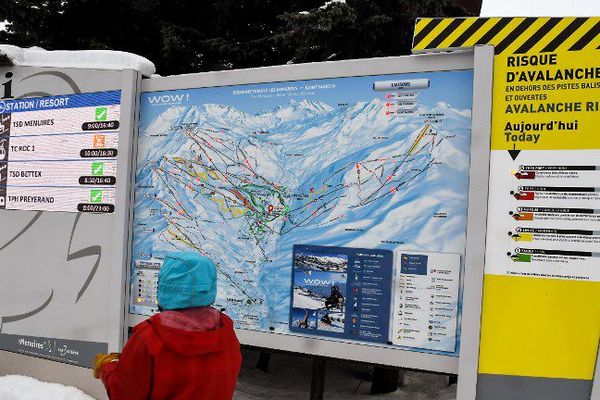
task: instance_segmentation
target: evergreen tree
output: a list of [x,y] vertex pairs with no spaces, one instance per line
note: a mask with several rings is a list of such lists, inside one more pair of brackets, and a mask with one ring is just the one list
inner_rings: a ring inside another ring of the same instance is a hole
[[25,47],[38,46],[48,49],[107,49],[127,51],[145,56],[157,65],[158,72],[164,75],[212,70],[283,64],[287,62],[303,62],[405,54],[409,53],[415,18],[419,16],[449,16],[464,15],[465,11],[455,5],[454,0],[354,0],[326,2],[322,0],[44,0],[0,0],[0,20],[8,20],[7,30],[0,33],[0,41]]
[[344,2],[329,2],[322,6],[304,13],[285,13],[281,18],[285,24],[278,38],[281,47],[292,53],[294,62],[306,62],[337,59],[346,59],[410,54],[414,24],[417,17],[463,16],[467,13],[452,0],[348,0]]

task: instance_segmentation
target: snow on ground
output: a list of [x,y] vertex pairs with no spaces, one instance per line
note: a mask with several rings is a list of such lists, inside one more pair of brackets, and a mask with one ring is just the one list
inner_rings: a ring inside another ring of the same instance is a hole
[[[448,386],[448,377],[441,375],[413,372],[406,372],[404,386],[394,393],[382,395],[369,395],[370,383],[364,379],[368,374],[368,368],[359,364],[341,361],[332,361],[327,364],[324,399],[329,400],[342,400],[353,399],[376,400],[382,399],[391,400],[456,400],[456,385]],[[255,368],[258,357],[258,351],[243,350],[244,364],[240,374],[234,400],[260,400],[271,399],[304,400],[309,399],[312,368],[311,358],[306,357],[273,353],[267,374]]]
[[[353,399],[378,400],[456,400],[456,385],[448,386],[447,376],[407,371],[405,377],[404,386],[393,393],[381,395],[369,395],[370,385],[368,379],[370,368],[361,364],[338,360],[327,362],[324,399],[329,400],[344,400]],[[259,351],[243,349],[243,363],[233,400],[268,400],[272,399],[303,400],[309,399],[312,369],[312,359],[305,356],[273,353],[267,373],[255,368]],[[0,400],[93,400],[95,399],[74,388],[52,383],[41,382],[28,376],[0,376]],[[104,395],[97,400],[106,400]]]
[[95,400],[80,390],[73,387],[69,387],[54,383],[43,382],[30,377],[14,375],[0,377],[0,400],[91,400]]
[[294,288],[294,294],[293,307],[297,308],[312,309],[319,309],[325,307],[324,299],[317,297],[312,296],[305,293],[300,289]]
[[130,53],[118,51],[98,50],[85,50],[69,51],[63,50],[47,51],[39,47],[23,48],[11,45],[0,45],[0,53],[7,55],[15,65],[43,67],[72,68],[113,69],[119,70],[126,69],[133,69],[139,71],[145,76],[149,77],[155,73],[156,69],[153,63],[144,57]]

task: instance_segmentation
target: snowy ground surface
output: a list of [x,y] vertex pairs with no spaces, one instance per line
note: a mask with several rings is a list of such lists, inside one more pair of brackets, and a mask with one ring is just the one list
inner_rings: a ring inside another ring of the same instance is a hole
[[[332,361],[327,364],[325,390],[325,400],[341,400],[354,399],[377,400],[381,399],[392,400],[454,400],[456,396],[456,385],[448,386],[448,377],[441,375],[412,372],[406,372],[404,386],[394,393],[382,395],[369,395],[370,385],[369,379],[370,369],[365,365],[340,361]],[[312,360],[307,357],[273,353],[267,374],[255,368],[259,355],[258,351],[243,350],[244,361],[233,400],[265,400],[270,399],[309,400],[312,368]],[[20,376],[0,376],[0,400],[96,400],[77,389],[51,383],[41,382],[32,378]],[[105,400],[104,396],[97,400]]]
[[[448,380],[447,376],[413,372],[406,372],[404,387],[394,393],[382,395],[369,395],[370,383],[366,379],[370,370],[366,367],[355,363],[335,361],[328,364],[326,373],[325,400],[360,399],[370,400],[383,399],[412,400],[456,400],[456,385],[448,386]],[[258,357],[258,352],[252,351],[244,351],[244,365],[241,372],[234,400],[256,400],[271,399],[304,400],[309,400],[312,365],[311,359],[306,357],[277,354],[272,355],[268,374],[255,368]]]
[[95,400],[80,390],[72,387],[67,387],[59,384],[43,382],[37,380],[29,377],[12,375],[0,377],[0,400],[91,400]]

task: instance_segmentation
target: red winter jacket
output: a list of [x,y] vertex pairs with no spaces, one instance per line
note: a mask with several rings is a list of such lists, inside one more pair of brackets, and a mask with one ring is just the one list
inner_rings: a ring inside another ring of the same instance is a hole
[[111,362],[102,367],[100,375],[111,400],[226,400],[232,399],[241,363],[240,346],[234,331],[231,319],[225,315],[209,307],[201,307],[176,311],[165,311],[137,325],[134,329],[130,339],[125,346],[118,362]]

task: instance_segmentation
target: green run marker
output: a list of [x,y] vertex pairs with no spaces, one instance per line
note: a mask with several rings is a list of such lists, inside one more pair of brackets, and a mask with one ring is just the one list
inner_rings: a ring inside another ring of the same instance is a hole
[[511,258],[513,262],[531,262],[531,255],[529,254],[517,253],[519,254],[512,255]]
[[98,189],[95,189],[90,191],[90,202],[93,203],[101,203],[102,201],[102,190]]
[[97,107],[95,110],[95,120],[98,121],[107,121],[108,111],[107,107]]
[[92,164],[91,171],[93,176],[103,176],[104,174],[104,166],[105,166],[104,162],[93,162]]

